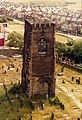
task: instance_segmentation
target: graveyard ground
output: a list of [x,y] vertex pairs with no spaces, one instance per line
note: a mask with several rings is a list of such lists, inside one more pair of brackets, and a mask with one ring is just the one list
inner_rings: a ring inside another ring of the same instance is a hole
[[[82,120],[82,94],[81,96],[82,90],[82,74],[75,71],[71,70],[67,68],[64,68],[64,71],[62,76],[60,76],[56,75],[56,95],[59,99],[64,105],[65,106],[65,110],[60,109],[60,106],[54,105],[51,106],[47,100],[43,100],[45,104],[44,109],[45,110],[37,109],[32,111],[32,114],[33,120],[50,120],[50,117],[53,111],[55,119],[56,120],[77,120],[77,119],[79,116]],[[9,58],[5,59],[0,59],[0,120],[18,120],[18,116],[20,116],[24,119],[22,120],[29,120],[30,116],[28,104],[27,100],[29,99],[24,95],[21,95],[21,97],[23,101],[23,107],[20,106],[20,102],[17,100],[16,95],[8,93],[9,97],[11,100],[13,108],[13,111],[9,102],[8,101],[7,97],[5,95],[5,91],[3,86],[3,82],[4,82],[8,90],[12,84],[17,83],[20,81],[21,81],[21,74],[22,62],[22,58]],[[57,64],[56,67],[56,73],[60,73],[61,71],[61,66]],[[76,78],[79,77],[81,78],[81,82],[80,85],[76,84]],[[9,67],[10,63],[14,63],[14,67],[16,68],[12,68],[8,70],[8,65]],[[32,102],[36,105],[34,106],[39,106],[39,100],[38,101],[34,101]],[[76,77],[75,78],[74,81],[71,80],[72,76]],[[63,79],[65,83],[62,83],[62,81]],[[16,73],[16,71],[18,67],[18,71]],[[3,70],[2,67],[2,66],[4,66]],[[6,74],[5,72],[6,69]]]

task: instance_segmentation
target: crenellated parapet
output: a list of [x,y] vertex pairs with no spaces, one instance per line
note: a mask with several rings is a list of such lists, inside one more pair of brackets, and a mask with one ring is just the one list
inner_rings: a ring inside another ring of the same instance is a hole
[[55,23],[49,22],[43,22],[45,21],[41,22],[36,23],[38,22],[30,22],[26,20],[25,19],[26,26],[26,30],[29,25],[30,29],[32,26],[32,30],[33,29],[37,30],[35,29],[40,30],[41,28],[48,29],[52,29],[50,28],[55,27]]
[[33,24],[33,28],[39,29],[43,27],[46,29],[51,27],[56,25],[53,23],[48,23],[42,24],[36,23],[38,24]]

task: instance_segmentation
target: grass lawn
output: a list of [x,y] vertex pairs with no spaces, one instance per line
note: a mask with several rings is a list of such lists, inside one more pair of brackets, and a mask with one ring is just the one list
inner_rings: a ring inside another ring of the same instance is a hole
[[67,43],[69,38],[65,36],[57,34],[55,35],[56,41],[63,43],[67,44],[65,43]]
[[8,26],[6,28],[5,26],[5,31],[8,33],[15,31],[21,34],[22,36],[24,33],[24,25],[17,23],[10,21],[12,22],[8,22]]

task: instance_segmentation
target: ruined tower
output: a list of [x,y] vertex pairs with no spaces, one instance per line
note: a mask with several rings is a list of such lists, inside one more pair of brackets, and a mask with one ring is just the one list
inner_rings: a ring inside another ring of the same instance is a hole
[[55,96],[55,75],[55,57],[54,53],[55,49],[54,50],[55,42],[54,34],[55,32],[55,24],[51,23],[47,23],[47,22],[39,24],[37,23],[34,24],[26,20],[25,21],[25,25],[24,42],[23,59],[22,79],[22,84],[25,89],[27,94],[29,97],[34,96],[48,96],[50,97]]

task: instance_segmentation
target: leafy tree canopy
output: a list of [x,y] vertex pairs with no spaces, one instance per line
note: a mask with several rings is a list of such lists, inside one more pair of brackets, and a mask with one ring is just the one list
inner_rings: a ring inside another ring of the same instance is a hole
[[56,40],[56,45],[54,46],[56,46],[55,50],[59,56],[63,55],[64,53],[65,51],[66,53],[66,45],[63,43],[57,42]]
[[76,61],[80,63],[81,62],[82,64],[82,40],[76,40],[76,41],[73,46],[73,49],[74,57],[76,60]]
[[23,47],[23,45],[24,39],[22,35],[14,31],[13,32],[9,34],[7,40],[8,40],[8,44],[6,44],[10,47],[18,47],[20,49],[24,48]]
[[70,59],[74,59],[74,61],[78,63],[82,63],[82,40],[74,40],[76,41],[69,40],[68,43],[69,44],[67,44],[56,42],[56,49],[55,49],[58,56],[64,56],[70,58]]
[[4,16],[2,17],[0,17],[0,23],[4,23],[8,21],[6,17]]

